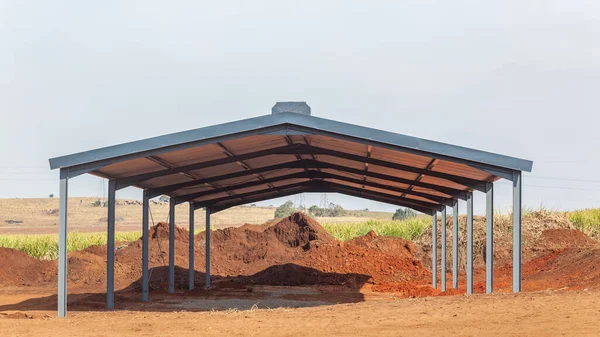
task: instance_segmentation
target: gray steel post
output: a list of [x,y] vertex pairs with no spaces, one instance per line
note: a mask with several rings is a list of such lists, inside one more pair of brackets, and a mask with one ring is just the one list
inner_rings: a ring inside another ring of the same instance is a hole
[[174,266],[175,250],[175,198],[171,197],[169,205],[170,209],[169,214],[169,266],[168,270],[169,272],[168,293],[174,293],[175,285],[175,264]]
[[205,267],[205,288],[210,288],[210,237],[211,233],[210,222],[211,211],[209,207],[205,207],[206,219],[206,223],[205,236],[206,240],[205,245],[206,252],[205,254],[206,258]]
[[513,175],[513,292],[521,292],[521,267],[522,269],[521,260],[521,240],[522,196],[522,177],[521,172],[514,172]]
[[432,286],[435,290],[437,287],[437,212],[433,214],[432,219]]
[[473,193],[469,192],[467,200],[467,267],[466,265],[467,270],[466,274],[467,282],[467,294],[473,294]]
[[487,183],[486,186],[486,263],[486,293],[493,293],[493,276],[494,256],[493,258],[494,250],[494,244],[493,217],[494,213],[493,208],[493,183]]
[[441,290],[446,292],[446,253],[447,255],[446,246],[446,226],[447,216],[446,207],[443,208],[441,215],[441,242],[442,240],[441,247]]
[[110,311],[114,309],[114,260],[115,248],[114,244],[115,238],[115,217],[116,195],[116,180],[109,180],[108,189],[108,214],[107,245],[107,307]]
[[194,248],[195,244],[194,239],[194,205],[191,201],[189,204],[189,277],[188,275],[189,281],[188,288],[190,290],[194,289],[194,281],[195,277],[194,266]]
[[453,288],[458,289],[458,241],[459,243],[458,237],[459,233],[458,214],[458,200],[454,200],[453,211],[453,245],[452,250],[453,248],[452,259],[453,266],[452,275],[452,282]]
[[148,190],[144,190],[143,195],[143,203],[142,226],[142,301],[146,303],[149,299],[149,261],[148,263],[149,257],[149,241],[149,194]]
[[58,251],[59,255],[58,262],[58,317],[65,317],[67,313],[67,233],[68,187],[68,178],[62,178],[60,181],[60,185],[59,189],[60,193],[59,210],[59,233]]

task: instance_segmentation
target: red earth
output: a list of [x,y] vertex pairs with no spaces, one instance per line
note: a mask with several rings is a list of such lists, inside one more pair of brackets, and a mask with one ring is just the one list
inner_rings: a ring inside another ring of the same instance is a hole
[[[428,258],[421,247],[403,239],[379,236],[372,232],[347,242],[337,241],[315,221],[300,212],[278,222],[221,229],[212,232],[211,257],[212,291],[218,293],[219,289],[238,289],[249,291],[261,286],[306,286],[318,288],[333,287],[341,292],[360,293],[368,292],[377,293],[393,292],[395,297],[417,297],[460,294],[465,292],[464,273],[460,274],[459,289],[451,289],[450,283],[445,293],[431,287],[431,270],[424,263]],[[600,286],[600,247],[597,242],[579,231],[570,229],[549,229],[544,231],[537,241],[523,252],[523,291],[595,289]],[[70,293],[93,294],[71,297],[69,306],[102,309],[106,282],[106,246],[93,246],[83,251],[68,253],[68,281]],[[57,261],[40,261],[16,250],[0,248],[0,285],[26,293],[31,289],[46,289],[54,293],[56,287],[57,273]],[[124,245],[117,245],[115,256],[115,275],[117,300],[139,296],[141,272],[141,239]],[[169,224],[160,223],[150,230],[149,258],[151,296],[163,294],[168,286],[168,240]],[[179,292],[193,296],[194,292],[184,292],[188,284],[188,262],[189,232],[177,226],[175,240],[176,287]],[[204,286],[205,233],[195,235],[196,287],[200,289]],[[511,292],[512,266],[508,263],[497,263],[495,270],[495,292]],[[485,266],[475,265],[475,292],[485,292]],[[55,308],[55,297],[38,303]],[[19,305],[14,305],[11,310],[20,310]],[[24,309],[35,307],[28,302]],[[449,273],[446,280],[452,280]]]

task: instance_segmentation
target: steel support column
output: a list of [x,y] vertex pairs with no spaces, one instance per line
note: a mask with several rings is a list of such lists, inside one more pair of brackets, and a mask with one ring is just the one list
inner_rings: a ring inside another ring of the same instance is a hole
[[189,264],[188,289],[190,290],[194,289],[195,272],[194,269],[194,250],[195,246],[194,237],[194,205],[191,201],[189,204]]
[[469,192],[467,200],[467,260],[466,271],[467,287],[466,291],[469,295],[473,293],[473,193]]
[[441,290],[446,292],[446,252],[447,254],[446,247],[446,226],[447,216],[446,207],[443,208],[441,215],[441,271]]
[[486,293],[493,293],[493,276],[494,256],[493,258],[494,251],[493,244],[494,246],[493,217],[493,183],[487,183],[486,186],[486,253],[485,251],[486,257]]
[[205,239],[205,248],[206,250],[205,255],[206,259],[205,264],[205,288],[208,289],[210,288],[210,241],[211,231],[210,222],[211,210],[208,206],[205,209],[206,216]]
[[106,295],[107,303],[107,307],[110,311],[114,309],[114,259],[115,249],[114,245],[115,237],[115,217],[116,195],[116,180],[109,180],[108,189],[108,212],[107,245],[107,291]]
[[171,196],[169,203],[169,266],[168,271],[169,273],[168,290],[169,293],[174,293],[175,285],[175,246],[174,248],[175,242],[175,199]]
[[513,292],[521,292],[521,267],[522,269],[521,260],[521,235],[522,201],[522,177],[521,172],[514,172],[513,175]]
[[452,250],[453,248],[452,259],[453,266],[452,275],[452,282],[453,288],[458,289],[458,241],[459,243],[458,236],[459,232],[458,215],[458,200],[455,200],[453,207],[453,245]]
[[437,287],[437,212],[432,215],[432,286],[435,290]]
[[149,244],[149,192],[145,189],[143,193],[142,226],[142,301],[146,303],[149,299],[149,284],[148,286],[149,278],[149,262],[148,264],[149,256],[148,248]]
[[68,187],[68,178],[62,178],[60,181],[59,194],[60,192],[59,211],[59,233],[58,252],[59,256],[58,261],[58,317],[65,317],[67,312],[67,219],[68,219],[67,215]]

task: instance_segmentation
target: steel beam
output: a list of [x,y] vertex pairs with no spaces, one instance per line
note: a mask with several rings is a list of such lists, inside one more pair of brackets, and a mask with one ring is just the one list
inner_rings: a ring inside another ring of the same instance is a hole
[[486,186],[486,262],[486,293],[491,294],[493,291],[494,256],[494,231],[493,227],[494,222],[493,217],[494,213],[493,208],[493,183],[487,183]]
[[458,200],[455,200],[455,204],[453,206],[453,243],[452,262],[453,266],[452,275],[452,284],[453,288],[458,289],[458,273],[459,269],[458,264],[458,253],[459,231],[459,224],[458,219],[459,215]]
[[227,164],[249,159],[271,155],[278,154],[287,154],[300,147],[301,143],[296,145],[290,145],[276,148],[268,149],[235,156],[229,156],[225,158],[218,159],[187,165],[175,167],[168,169],[136,175],[119,179],[119,187],[122,188],[137,184],[144,181],[158,177],[180,173],[184,173],[205,168]]
[[469,295],[473,293],[473,194],[471,191],[467,200],[467,262],[466,271],[467,285],[467,289],[466,291]]
[[437,212],[432,215],[432,287],[437,290]]
[[67,225],[68,215],[67,217],[68,209],[68,178],[61,178],[59,189],[60,194],[59,207],[59,221],[58,262],[58,317],[66,317],[67,311]]
[[325,155],[357,162],[389,168],[404,172],[408,172],[425,175],[447,180],[477,190],[484,191],[485,187],[485,182],[477,180],[446,173],[429,170],[373,158],[355,155],[330,149],[323,148],[302,144],[294,144],[286,146],[239,155],[235,155],[226,148],[222,146],[226,152],[228,158],[214,160],[177,167],[171,167],[167,169],[119,179],[118,188],[122,188],[154,178],[162,176],[181,173],[185,173],[194,170],[222,165],[234,162],[241,163],[245,160],[269,155],[280,154],[305,155]]
[[149,234],[149,202],[148,191],[144,190],[143,194],[142,211],[142,301],[146,303],[149,299]]
[[116,180],[109,180],[108,189],[108,210],[107,247],[107,298],[107,307],[110,311],[114,309],[114,259],[115,249],[114,245],[115,241],[115,217],[116,195]]
[[[336,187],[337,185],[327,185],[327,182],[313,181],[314,185],[310,184],[299,189],[298,188],[281,190],[277,193],[271,192],[268,194],[247,198],[240,199],[236,201],[229,202],[213,205],[211,207],[211,211],[213,214],[232,207],[244,204],[271,199],[278,197],[283,197],[300,193],[310,192],[317,193],[338,193],[381,202],[399,206],[411,208],[428,215],[431,215],[436,211],[431,209],[408,204],[398,201],[398,198],[394,199],[377,197],[369,194],[365,194],[363,189],[361,193],[348,190],[341,187]],[[196,209],[201,208],[196,205]],[[269,191],[265,191],[265,194],[270,192]]]
[[189,280],[188,289],[190,290],[194,289],[195,272],[194,269],[194,250],[195,246],[194,227],[194,212],[195,210],[194,205],[191,201],[189,204],[189,274],[188,278]]
[[203,207],[215,205],[229,200],[238,199],[243,199],[243,198],[282,190],[299,187],[308,187],[316,183],[345,189],[359,193],[376,197],[402,200],[401,201],[402,205],[405,205],[409,207],[416,206],[426,208],[433,210],[435,209],[440,210],[443,206],[439,204],[410,199],[402,198],[398,196],[388,194],[374,191],[366,190],[354,187],[342,185],[326,181],[304,181],[306,182],[301,182],[277,187],[276,189],[262,190],[254,191],[235,195],[200,201],[196,202],[197,207]]
[[441,247],[441,290],[446,292],[446,253],[447,255],[446,246],[446,230],[447,212],[445,206],[441,214],[441,242],[442,240]]
[[465,191],[429,183],[417,182],[413,180],[401,178],[395,176],[371,172],[339,165],[312,160],[304,159],[305,160],[287,162],[238,172],[231,173],[219,176],[209,177],[191,181],[165,186],[150,190],[150,198],[164,194],[168,194],[180,189],[225,180],[253,175],[258,173],[283,169],[296,168],[303,169],[307,168],[322,169],[330,169],[379,179],[408,185],[412,185],[433,190],[455,198],[466,200],[466,193]]
[[207,207],[205,209],[206,216],[205,239],[205,258],[206,256],[205,265],[205,288],[208,289],[210,288],[211,279],[210,276],[210,251],[211,239],[210,241],[211,233],[211,227],[210,223],[211,213],[211,208]]
[[513,292],[520,292],[522,279],[521,273],[522,267],[521,235],[522,213],[522,177],[521,172],[514,172],[513,175],[513,287]]
[[168,290],[169,293],[174,293],[175,289],[175,227],[175,202],[174,198],[170,198],[169,205],[169,266],[168,271],[169,273]]
[[476,190],[483,191],[485,190],[485,182],[477,180],[436,171],[409,166],[363,156],[355,155],[330,149],[323,148],[312,146],[305,146],[299,150],[299,154],[325,155],[368,164],[394,169],[399,171],[408,172],[444,179]]
[[452,206],[452,200],[448,198],[421,192],[400,188],[387,184],[382,184],[370,181],[364,180],[318,171],[309,170],[307,171],[280,176],[262,180],[258,180],[226,186],[219,188],[193,193],[185,195],[177,196],[177,203],[181,203],[207,196],[224,192],[232,191],[250,187],[263,185],[267,183],[271,183],[281,181],[301,178],[322,179],[333,179],[357,184],[372,187],[384,189],[395,192],[418,196],[426,198],[437,203],[448,205]]

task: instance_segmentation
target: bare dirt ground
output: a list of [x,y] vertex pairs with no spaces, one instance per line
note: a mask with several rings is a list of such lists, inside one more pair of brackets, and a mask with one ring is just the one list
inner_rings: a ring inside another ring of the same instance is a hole
[[[368,297],[363,301],[354,303],[313,305],[301,308],[284,308],[212,311],[195,311],[193,305],[194,301],[202,303],[202,298],[186,298],[187,307],[178,306],[173,303],[181,303],[181,298],[171,298],[171,306],[166,300],[156,303],[156,308],[134,304],[127,308],[113,312],[80,311],[71,313],[67,319],[43,318],[45,314],[54,315],[53,311],[41,311],[34,313],[34,319],[0,319],[0,330],[3,336],[110,336],[278,336],[438,336],[442,335],[465,336],[600,336],[600,294],[596,291],[579,291],[575,292],[554,292],[510,294],[435,297],[396,299],[392,293],[377,297]],[[327,297],[321,297],[319,301],[325,301]]]
[[[119,247],[115,254],[116,312],[105,312],[106,246],[93,246],[83,251],[69,253],[69,319],[56,319],[56,261],[38,261],[21,252],[0,248],[0,335],[59,335],[63,336],[122,335],[231,335],[296,336],[300,334],[336,335],[430,335],[449,332],[455,335],[503,335],[511,336],[554,335],[595,336],[600,335],[600,244],[571,227],[564,219],[542,214],[524,216],[523,279],[523,294],[511,294],[512,269],[508,230],[501,221],[496,224],[499,238],[496,244],[495,295],[483,295],[485,288],[484,257],[477,252],[475,262],[475,296],[465,296],[464,272],[460,274],[459,288],[442,293],[431,287],[430,252],[426,237],[416,243],[397,238],[383,237],[371,233],[347,242],[336,241],[315,221],[299,213],[283,220],[213,231],[211,270],[213,281],[210,291],[204,290],[204,232],[196,235],[196,291],[187,291],[189,233],[183,227],[176,227],[175,255],[176,271],[176,294],[166,294],[169,224],[161,223],[150,230],[150,303],[140,302],[141,244],[139,240]],[[481,241],[481,219],[476,220],[476,243]]]

